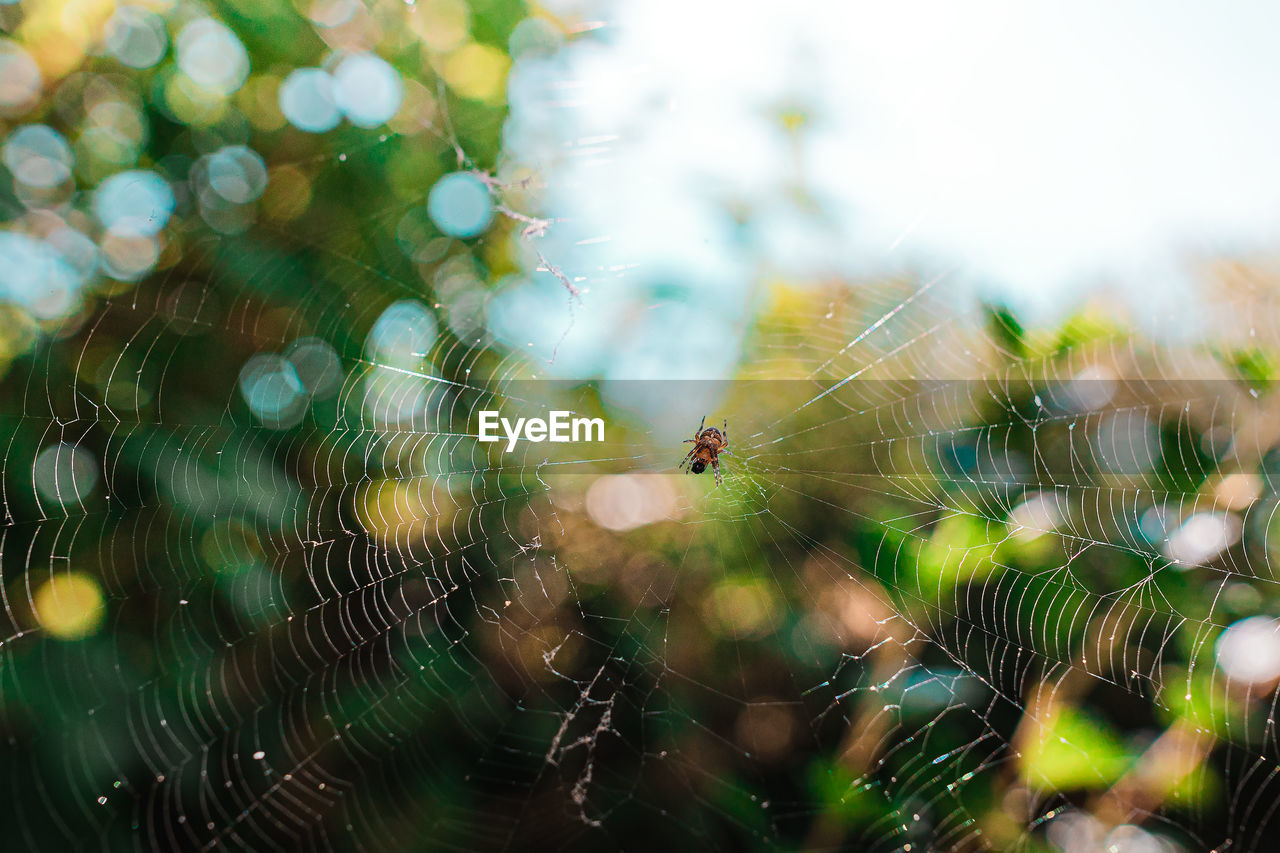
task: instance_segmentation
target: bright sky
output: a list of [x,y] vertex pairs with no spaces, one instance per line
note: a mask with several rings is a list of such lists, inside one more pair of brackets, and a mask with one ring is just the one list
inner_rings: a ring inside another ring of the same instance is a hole
[[[1042,319],[1078,300],[1084,288],[1117,281],[1140,301],[1176,301],[1178,268],[1185,253],[1280,246],[1280,53],[1274,46],[1280,7],[1258,0],[1220,4],[1141,2],[1052,4],[937,0],[766,4],[729,0],[627,0],[610,6],[597,39],[580,40],[549,69],[516,78],[511,142],[547,174],[554,212],[570,218],[574,241],[607,236],[609,249],[594,260],[666,270],[727,290],[762,261],[786,273],[956,267],[956,280],[997,291]],[[813,117],[796,151],[775,117],[786,106],[804,107]],[[725,202],[743,203],[754,215],[746,234],[725,228]],[[808,211],[787,189],[799,182],[820,204]]]

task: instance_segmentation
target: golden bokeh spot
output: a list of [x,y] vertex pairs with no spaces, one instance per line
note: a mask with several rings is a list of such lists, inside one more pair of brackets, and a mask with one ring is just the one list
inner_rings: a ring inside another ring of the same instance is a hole
[[161,248],[158,240],[152,235],[131,233],[126,231],[109,231],[101,238],[100,247],[103,257],[110,265],[106,272],[124,280],[132,281],[154,267],[159,258]]
[[171,113],[181,123],[194,126],[208,126],[214,124],[225,114],[227,107],[227,99],[222,95],[202,88],[183,73],[175,73],[167,79],[164,86],[164,100]]
[[12,360],[25,352],[37,340],[39,328],[30,314],[14,305],[0,305],[0,367],[6,366]]
[[731,580],[723,582],[714,587],[704,602],[704,612],[711,626],[721,633],[734,638],[762,637],[771,633],[776,628],[781,616],[777,597],[763,581],[753,580]]
[[260,130],[269,131],[278,130],[285,126],[286,120],[279,106],[278,92],[282,81],[274,75],[254,75],[234,96],[235,103],[254,127]]
[[96,580],[82,573],[72,572],[53,576],[36,590],[34,597],[35,615],[41,627],[52,636],[60,640],[75,640],[93,633],[98,629],[105,615],[105,608],[103,594]]
[[488,102],[501,102],[505,95],[505,83],[510,60],[505,52],[493,47],[472,42],[451,54],[444,62],[443,76],[450,88],[463,97]]
[[810,116],[805,110],[797,108],[789,108],[781,111],[778,117],[779,122],[785,131],[792,133],[802,130],[809,122]]
[[1261,497],[1263,490],[1262,479],[1255,474],[1238,472],[1224,477],[1213,485],[1213,497],[1218,507],[1225,510],[1239,511],[1246,509]]
[[289,164],[270,169],[267,187],[261,201],[263,211],[269,218],[279,221],[289,221],[295,219],[304,213],[310,204],[312,198],[311,183],[308,177],[299,169]]
[[115,9],[114,0],[46,0],[42,3],[26,4],[28,14],[19,31],[19,38],[47,80],[58,79],[76,69],[83,61],[92,41],[102,32],[103,26]]
[[466,41],[470,33],[470,17],[467,5],[459,0],[419,0],[409,15],[409,25],[428,48],[443,53],[456,49]]
[[356,492],[353,502],[353,510],[360,525],[371,538],[383,545],[410,548],[438,540],[442,530],[450,525],[459,508],[457,500],[444,486],[423,478],[414,478],[407,480],[382,480],[371,483]]

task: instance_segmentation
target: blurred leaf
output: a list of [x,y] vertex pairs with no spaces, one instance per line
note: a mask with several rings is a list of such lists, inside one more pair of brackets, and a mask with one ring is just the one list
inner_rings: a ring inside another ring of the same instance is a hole
[[1059,707],[1045,726],[1029,720],[1025,724],[1036,726],[1036,731],[1023,751],[1020,766],[1022,776],[1031,787],[1044,791],[1067,791],[1079,789],[1097,789],[1111,785],[1120,778],[1132,761],[1120,739],[1109,725],[1079,710],[1069,707]]

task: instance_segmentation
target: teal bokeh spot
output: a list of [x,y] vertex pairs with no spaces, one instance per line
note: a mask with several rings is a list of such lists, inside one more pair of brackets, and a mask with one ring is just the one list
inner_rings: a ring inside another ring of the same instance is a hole
[[174,210],[176,200],[173,190],[165,179],[156,173],[148,170],[131,170],[115,174],[100,184],[94,194],[92,205],[96,216],[106,228],[122,228],[146,235],[156,234],[164,228]]
[[493,206],[489,191],[483,182],[473,174],[465,172],[455,172],[444,176],[435,184],[429,193],[427,207],[430,218],[443,233],[456,238],[469,238],[477,236],[486,230],[492,220]]
[[323,133],[336,127],[342,118],[335,100],[332,77],[321,68],[305,68],[295,70],[289,74],[279,90],[278,101],[282,113],[291,124],[304,131],[312,133]]

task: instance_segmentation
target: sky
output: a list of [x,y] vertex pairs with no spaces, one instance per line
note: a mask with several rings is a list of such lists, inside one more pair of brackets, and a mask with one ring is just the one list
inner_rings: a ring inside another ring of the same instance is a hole
[[[1273,40],[1280,27],[1280,7],[1259,1],[1227,4],[946,2],[942,0],[866,3],[621,0],[601,9],[583,0],[554,0],[552,11],[595,28],[549,59],[521,60],[512,79],[508,146],[543,174],[557,228],[589,293],[639,287],[645,276],[672,279],[731,300],[763,266],[785,277],[884,273],[901,269],[946,271],[954,287],[996,296],[1034,320],[1050,322],[1102,287],[1137,304],[1172,313],[1188,303],[1187,257],[1280,246],[1280,66]],[[726,227],[725,205],[750,212],[744,227]],[[789,132],[779,117],[789,112],[806,116],[800,132]]]

